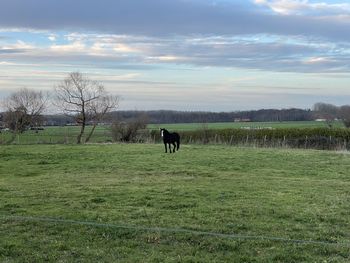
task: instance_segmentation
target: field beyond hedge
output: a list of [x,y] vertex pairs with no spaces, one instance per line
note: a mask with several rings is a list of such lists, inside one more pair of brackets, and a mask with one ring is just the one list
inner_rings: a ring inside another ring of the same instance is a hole
[[288,150],[241,148],[222,146],[185,145],[176,154],[165,154],[161,144],[116,144],[112,145],[62,145],[0,146],[0,262],[226,262],[350,262],[350,154],[322,151]]
[[[170,130],[181,131],[188,131],[201,130],[204,126],[209,129],[219,130],[220,129],[228,129],[253,128],[267,129],[270,128],[278,129],[303,128],[327,128],[328,126],[326,122],[322,121],[284,121],[282,122],[276,121],[274,122],[232,122],[210,123],[185,123],[163,124],[149,124],[147,129],[154,130],[159,130],[159,128],[166,128]],[[331,124],[335,128],[344,128],[344,124],[340,121],[336,121]]]

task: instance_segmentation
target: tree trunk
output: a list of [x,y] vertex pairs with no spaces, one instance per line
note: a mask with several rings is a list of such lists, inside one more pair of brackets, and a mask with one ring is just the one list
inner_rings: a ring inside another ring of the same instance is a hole
[[95,123],[92,128],[90,132],[85,140],[85,143],[89,142],[90,139],[93,134],[95,129],[97,125],[96,123]]
[[5,143],[9,144],[13,143],[15,141],[16,137],[19,133],[18,125],[16,121],[16,123],[14,129],[12,132],[12,134],[11,138]]
[[6,142],[6,144],[10,144],[14,142],[16,138],[16,136],[18,133],[16,132],[12,132],[11,138]]
[[77,144],[81,144],[81,140],[84,133],[86,123],[85,106],[85,102],[86,101],[82,100],[81,118],[81,129],[79,135],[77,137]]
[[85,129],[85,122],[83,122],[81,128],[80,132],[77,137],[77,144],[81,144],[81,139]]
[[82,113],[81,126],[82,124],[81,129],[79,135],[77,137],[77,144],[81,144],[81,140],[84,133],[86,123],[86,119],[85,114],[84,107],[83,105]]

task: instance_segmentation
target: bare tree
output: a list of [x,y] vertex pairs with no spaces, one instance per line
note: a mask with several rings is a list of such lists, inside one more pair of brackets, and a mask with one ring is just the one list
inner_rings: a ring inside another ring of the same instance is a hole
[[98,123],[103,121],[107,113],[118,108],[119,102],[119,97],[117,96],[109,95],[105,95],[103,96],[102,96],[96,100],[92,101],[93,102],[89,105],[88,116],[89,121],[92,122],[93,126],[85,140],[85,143],[89,142],[90,139],[93,134],[95,129],[98,124]]
[[350,128],[350,105],[344,105],[339,108],[339,113],[340,117],[342,120],[345,126],[345,127]]
[[108,96],[107,92],[105,90],[103,85],[96,81],[91,80],[78,72],[73,72],[68,75],[69,76],[55,87],[56,95],[56,104],[66,115],[74,115],[78,124],[81,125],[80,132],[77,137],[77,143],[80,144],[88,121],[90,116],[95,115],[94,119],[98,119],[98,116],[102,116],[111,109],[117,105],[116,103],[110,103],[115,100]]
[[338,115],[339,113],[339,109],[337,106],[330,104],[320,102],[315,104],[314,103],[313,110],[317,115],[317,116],[325,119],[326,121],[327,126],[332,129],[334,120]]
[[42,114],[46,107],[47,97],[40,91],[35,91],[25,88],[13,93],[2,102],[3,106],[6,111],[4,115],[4,122],[7,127],[13,132],[13,140],[16,134],[24,132],[28,126],[39,126],[42,122]]

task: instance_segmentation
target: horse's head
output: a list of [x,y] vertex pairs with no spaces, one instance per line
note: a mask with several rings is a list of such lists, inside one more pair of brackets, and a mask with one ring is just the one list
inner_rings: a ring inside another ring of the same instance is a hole
[[160,133],[161,137],[164,137],[164,133],[168,133],[168,131],[166,129],[162,128],[160,128]]

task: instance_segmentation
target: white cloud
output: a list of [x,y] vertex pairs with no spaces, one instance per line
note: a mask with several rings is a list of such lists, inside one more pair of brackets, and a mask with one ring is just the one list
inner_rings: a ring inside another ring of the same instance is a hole
[[62,37],[71,40],[64,44],[53,44],[49,46],[34,46],[21,41],[0,47],[3,61],[29,64],[34,63],[46,63],[48,57],[55,60],[56,64],[74,65],[78,64],[117,67],[121,68],[127,64],[148,67],[159,64],[190,65],[201,67],[219,67],[256,69],[269,71],[300,72],[348,72],[350,68],[348,61],[350,57],[350,44],[346,43],[338,44],[311,38],[295,37],[285,37],[269,35],[254,35],[242,37],[217,36],[201,37],[196,36],[192,37],[139,37],[122,35],[77,34]]
[[304,64],[312,65],[315,64],[320,64],[333,63],[337,61],[334,60],[329,58],[321,57],[310,57],[312,58],[308,58],[303,61]]
[[1,47],[0,45],[0,50],[23,50],[34,49],[34,46],[23,41],[19,40],[17,40],[17,42],[13,44],[8,44]]
[[53,34],[50,34],[48,37],[48,38],[51,42],[55,42],[57,39],[57,35]]
[[101,81],[120,81],[135,80],[142,76],[141,75],[140,73],[130,73],[117,75],[103,74],[99,73],[94,76],[94,74],[91,74],[93,77],[101,79]]
[[258,5],[265,6],[277,13],[285,15],[297,14],[301,15],[302,14],[314,14],[323,16],[340,15],[345,15],[350,13],[350,3],[333,4],[335,3],[329,4],[330,3],[320,2],[314,3],[307,0],[254,0],[254,3]]
[[87,46],[83,43],[79,41],[75,41],[75,42],[68,44],[63,45],[59,45],[55,44],[50,47],[50,49],[56,52],[61,52],[68,53],[72,52],[81,53],[85,51],[86,47]]
[[0,61],[0,66],[13,66],[17,64],[15,63],[13,63],[5,61]]
[[118,43],[114,45],[113,50],[117,52],[130,53],[136,52],[140,52],[141,51],[128,45],[123,43]]
[[[2,0],[0,12],[0,28],[26,28],[30,30],[52,32],[59,30],[67,30],[85,32],[92,32],[139,36],[163,36],[223,35],[227,36],[264,33],[268,34],[295,35],[311,36],[336,40],[350,41],[349,20],[339,18],[339,16],[349,15],[350,4],[346,2],[342,3],[328,3],[303,0],[255,0],[246,1],[242,0],[236,1],[221,0],[212,5],[211,1],[189,0],[140,0],[136,1],[126,0],[75,0],[45,1],[31,0],[21,1],[22,16],[18,16],[18,2],[13,0]],[[259,6],[267,7],[277,14],[292,14],[288,16],[282,15],[277,16],[268,12],[263,12]],[[67,6],[70,6],[70,10],[80,10],[84,5],[84,12],[67,12]],[[315,20],[313,15],[322,16],[323,20]],[[298,16],[290,16],[294,14],[301,14]]]
[[305,0],[302,1],[298,0],[275,0],[271,1],[265,0],[255,0],[254,2],[259,5],[263,5],[268,7],[272,9],[274,11],[281,14],[285,14],[287,15],[293,13],[299,12],[304,9],[307,5],[307,1]]
[[158,55],[160,56],[155,56],[147,57],[148,62],[149,61],[158,62],[180,62],[185,63],[186,60],[188,60],[188,58],[182,56],[166,55]]

